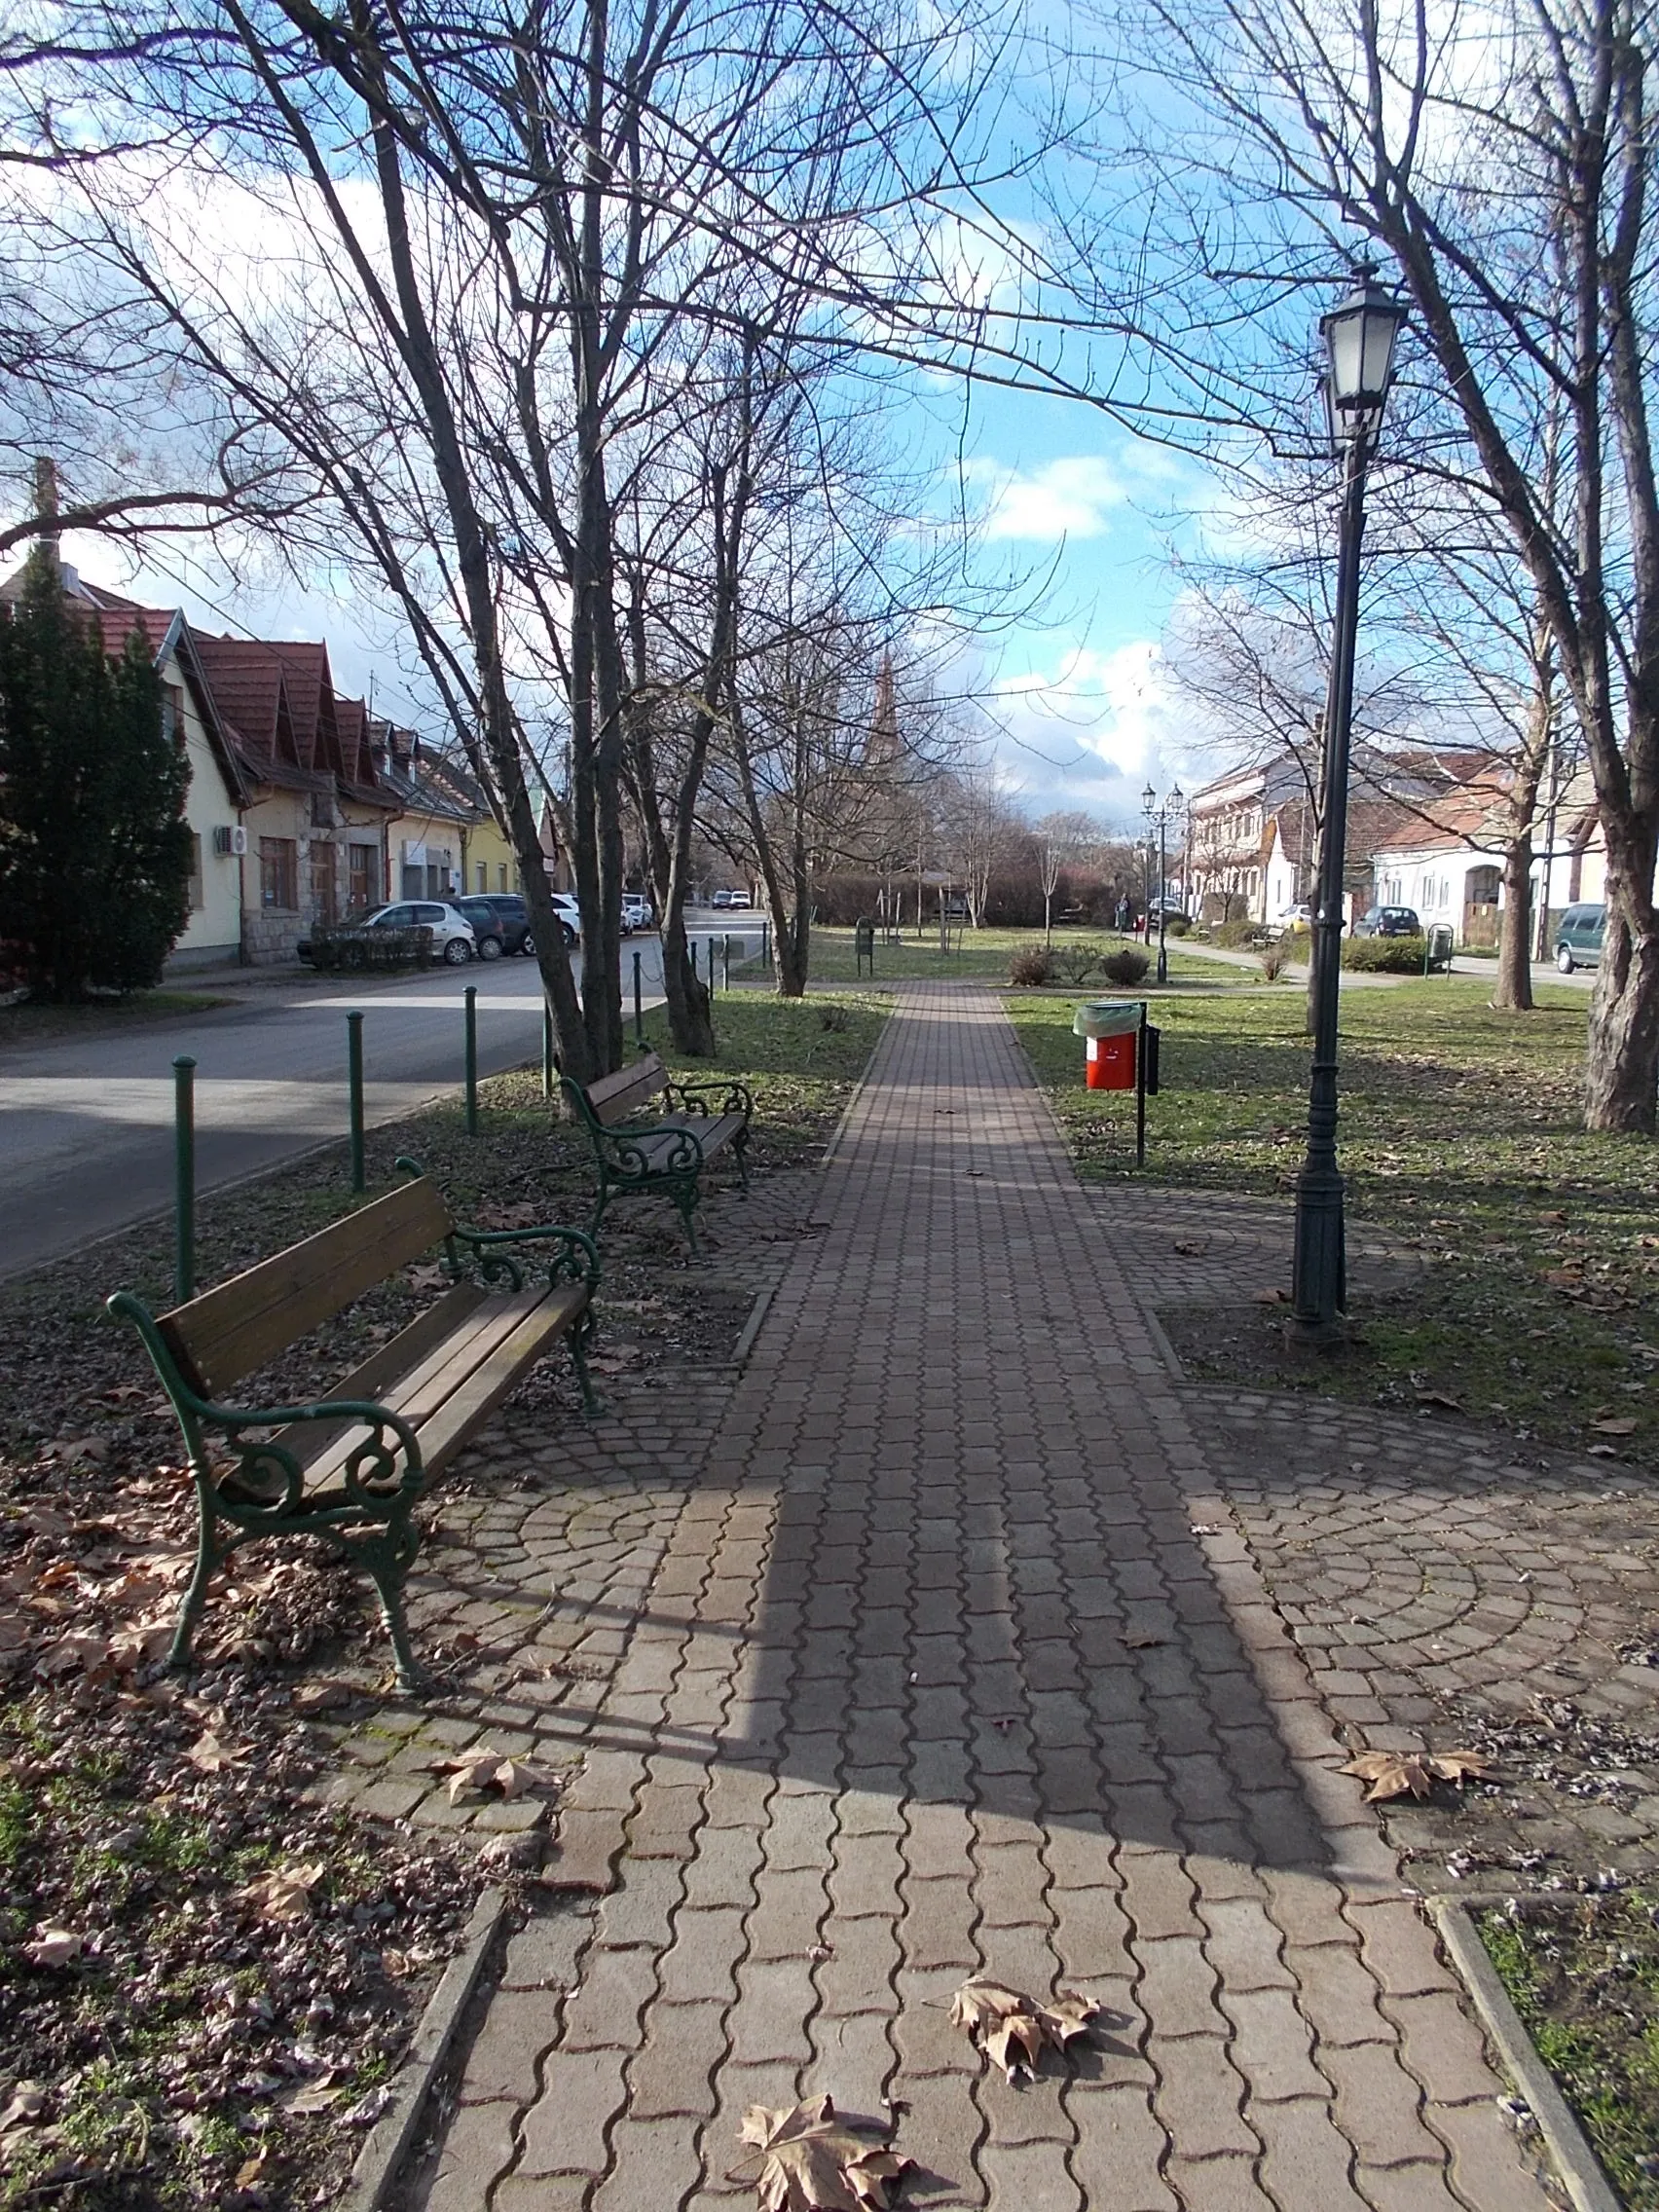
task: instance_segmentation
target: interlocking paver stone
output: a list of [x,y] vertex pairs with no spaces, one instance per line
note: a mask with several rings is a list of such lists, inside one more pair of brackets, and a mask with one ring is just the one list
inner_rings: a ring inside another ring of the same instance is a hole
[[[1366,1625],[1338,1542],[1294,1558],[1306,1598],[1264,1584],[1255,1550],[1274,1532],[1267,1505],[1229,1492],[1145,1317],[1105,1198],[1084,1196],[997,1002],[970,986],[903,992],[812,1205],[824,1232],[793,1245],[744,1371],[697,1382],[698,1443],[666,1395],[571,1442],[581,1485],[525,1516],[456,1515],[455,1547],[537,1545],[517,1602],[559,1594],[534,1648],[606,1663],[530,1696],[515,1726],[589,1757],[565,1797],[553,1868],[592,1882],[585,1949],[520,1941],[480,2055],[503,2049],[493,2099],[457,2121],[425,2201],[437,2212],[478,2203],[477,2171],[497,2160],[489,2212],[533,2202],[544,2177],[582,2177],[587,2212],[712,2212],[734,2203],[742,2110],[825,2087],[843,2107],[895,2113],[899,2145],[930,2170],[937,2204],[1024,2212],[1329,2212],[1446,2203],[1543,2212],[1544,2200],[1496,2117],[1497,2084],[1373,1818],[1335,1770],[1346,1754],[1279,1605],[1302,1604],[1301,1629]],[[956,1980],[974,1969],[1034,1991],[1077,1986],[1104,2006],[1096,2052],[1017,2091],[990,2073],[945,2012]],[[1528,1614],[1486,1594],[1446,1617],[1486,1650]],[[1393,1623],[1434,1641],[1408,1551],[1394,1553]],[[1374,1696],[1369,1643],[1340,1641],[1326,1694]],[[1303,1509],[1341,1513],[1349,1495],[1334,1481]],[[502,2038],[528,2057],[511,2085]]]

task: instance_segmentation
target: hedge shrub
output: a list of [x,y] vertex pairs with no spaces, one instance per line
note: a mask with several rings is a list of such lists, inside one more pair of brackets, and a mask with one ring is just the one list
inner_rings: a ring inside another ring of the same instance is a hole
[[1422,975],[1426,953],[1426,940],[1420,935],[1406,937],[1381,937],[1352,939],[1344,941],[1342,963],[1344,968],[1355,971],[1407,975]]

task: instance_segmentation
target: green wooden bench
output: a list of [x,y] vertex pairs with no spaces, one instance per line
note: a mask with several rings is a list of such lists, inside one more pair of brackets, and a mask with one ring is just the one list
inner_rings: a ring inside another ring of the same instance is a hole
[[[680,1209],[693,1252],[699,1251],[693,1213],[700,1199],[700,1180],[707,1162],[729,1149],[738,1168],[744,1191],[749,1189],[745,1156],[754,1103],[746,1087],[731,1081],[688,1085],[671,1079],[658,1054],[646,1053],[626,1068],[583,1086],[565,1075],[561,1083],[574,1114],[587,1130],[600,1182],[589,1233],[596,1236],[612,1197],[656,1196],[667,1198]],[[637,1108],[661,1095],[669,1111],[648,1123],[630,1120]]]
[[[417,1687],[420,1675],[409,1644],[401,1591],[421,1539],[411,1516],[428,1486],[557,1338],[567,1339],[589,1414],[597,1410],[583,1353],[595,1324],[590,1302],[600,1272],[595,1245],[583,1232],[558,1227],[480,1232],[458,1226],[443,1197],[411,1161],[398,1162],[415,1179],[233,1279],[157,1316],[128,1291],[110,1297],[107,1310],[133,1323],[144,1340],[182,1428],[199,1504],[198,1560],[172,1640],[171,1664],[184,1665],[212,1576],[237,1546],[255,1536],[319,1537],[374,1581],[403,1688]],[[315,1404],[261,1407],[227,1401],[227,1393],[365,1292],[440,1245],[450,1288]]]

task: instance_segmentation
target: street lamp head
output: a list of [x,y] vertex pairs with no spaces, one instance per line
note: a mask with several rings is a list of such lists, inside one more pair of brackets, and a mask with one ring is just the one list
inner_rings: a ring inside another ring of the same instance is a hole
[[1167,806],[1172,811],[1178,811],[1184,803],[1184,795],[1178,784],[1173,784],[1167,796]]
[[1157,804],[1157,795],[1154,786],[1149,782],[1143,793],[1142,802],[1143,812],[1150,820],[1156,812]]
[[1356,270],[1353,290],[1319,323],[1329,357],[1324,396],[1335,444],[1377,428],[1381,424],[1391,380],[1396,340],[1408,314],[1403,305],[1378,281],[1369,266],[1363,264]]

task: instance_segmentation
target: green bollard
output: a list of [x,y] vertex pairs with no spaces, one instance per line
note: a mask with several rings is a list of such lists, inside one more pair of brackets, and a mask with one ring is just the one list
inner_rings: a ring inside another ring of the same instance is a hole
[[554,1093],[555,1063],[554,1028],[551,1008],[544,998],[542,1014],[542,1088],[544,1099],[551,1099]]
[[645,1040],[643,1025],[642,954],[636,949],[632,954],[633,979],[634,1019],[637,1046],[641,1051],[645,1050]]
[[362,1012],[349,1012],[348,1016],[349,1112],[350,1187],[354,1194],[361,1194],[366,1188],[364,1122],[363,1017]]
[[187,1304],[195,1295],[195,1139],[193,1085],[197,1060],[189,1055],[178,1055],[172,1062],[175,1079],[175,1254],[174,1304]]
[[476,986],[467,985],[464,992],[464,1063],[466,1130],[471,1137],[478,1134],[477,1088]]

